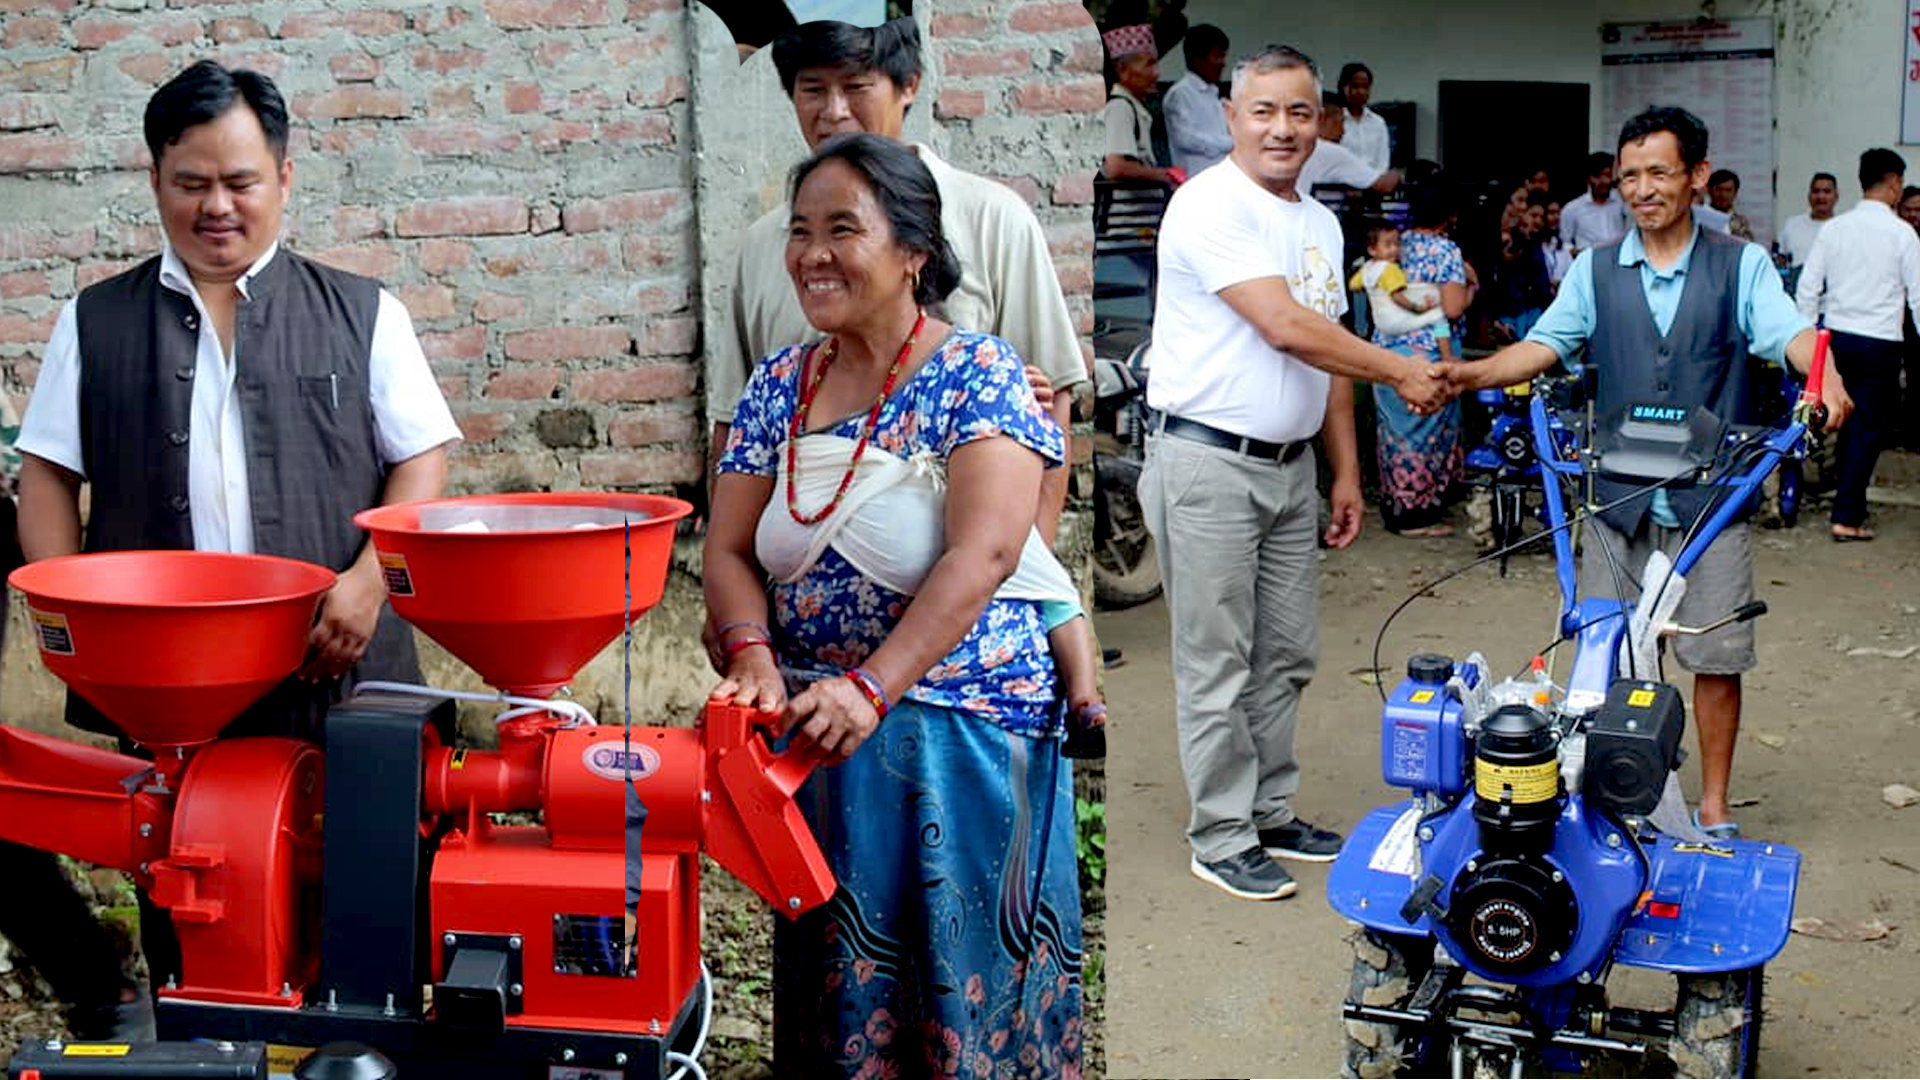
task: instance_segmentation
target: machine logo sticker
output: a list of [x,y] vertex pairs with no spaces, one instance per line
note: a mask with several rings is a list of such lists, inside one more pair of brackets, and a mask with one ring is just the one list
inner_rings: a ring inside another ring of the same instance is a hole
[[75,653],[71,632],[66,616],[62,614],[43,612],[29,608],[29,612],[38,635],[41,650],[45,653],[72,657]]
[[629,752],[616,742],[600,742],[589,746],[583,753],[583,764],[588,771],[609,780],[622,781],[629,775],[638,780],[649,776],[659,769],[661,762],[660,753],[650,746],[635,744]]
[[396,596],[413,596],[414,592],[405,555],[380,553],[378,559],[386,586],[389,593]]

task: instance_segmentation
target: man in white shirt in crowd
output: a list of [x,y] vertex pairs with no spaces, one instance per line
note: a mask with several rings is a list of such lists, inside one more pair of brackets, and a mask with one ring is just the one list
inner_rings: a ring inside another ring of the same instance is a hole
[[1402,176],[1398,171],[1376,167],[1353,152],[1340,142],[1347,120],[1341,96],[1328,90],[1322,94],[1322,109],[1316,144],[1296,180],[1297,189],[1310,197],[1317,186],[1333,186],[1384,193],[1392,192],[1399,186]]
[[1362,514],[1351,378],[1391,384],[1418,414],[1434,412],[1447,397],[1426,362],[1366,343],[1338,324],[1345,307],[1342,231],[1332,213],[1300,191],[1297,178],[1316,145],[1321,89],[1313,62],[1293,48],[1273,45],[1236,66],[1227,114],[1235,145],[1227,161],[1194,177],[1172,194],[1159,237],[1159,277],[1149,401],[1158,414],[1148,441],[1139,499],[1158,550],[1170,616],[1178,734],[1190,801],[1191,873],[1243,900],[1274,900],[1297,889],[1275,856],[1325,862],[1336,856],[1343,838],[1302,821],[1294,806],[1300,775],[1293,748],[1299,700],[1315,669],[1317,649],[1318,497],[1310,440],[1322,434],[1333,477],[1327,544],[1342,549],[1356,539]]
[[1561,236],[1572,256],[1577,257],[1581,251],[1620,240],[1627,231],[1627,214],[1624,201],[1614,196],[1613,155],[1596,151],[1588,157],[1588,191],[1565,205],[1561,214]]
[[1345,114],[1344,134],[1333,140],[1368,164],[1378,173],[1386,172],[1391,162],[1391,134],[1383,118],[1369,108],[1373,78],[1372,72],[1364,63],[1350,62],[1343,67],[1336,86]]
[[1818,234],[1832,217],[1837,201],[1837,180],[1832,173],[1815,173],[1810,183],[1807,200],[1810,212],[1790,217],[1780,230],[1775,247],[1776,264],[1786,267],[1801,267],[1806,263]]
[[1875,535],[1866,526],[1866,494],[1885,436],[1899,425],[1894,413],[1904,344],[1903,312],[1910,310],[1920,322],[1920,236],[1894,212],[1904,188],[1904,160],[1890,149],[1876,148],[1862,154],[1858,171],[1864,197],[1852,210],[1831,219],[1813,242],[1798,283],[1796,301],[1803,317],[1819,320],[1832,332],[1832,358],[1854,401],[1853,418],[1839,432],[1840,469],[1830,520],[1831,534],[1836,541],[1868,541]]
[[1225,69],[1229,44],[1226,34],[1214,25],[1203,24],[1192,27],[1184,37],[1183,48],[1187,72],[1167,91],[1163,99],[1162,110],[1174,166],[1191,176],[1225,158],[1233,147],[1218,86]]

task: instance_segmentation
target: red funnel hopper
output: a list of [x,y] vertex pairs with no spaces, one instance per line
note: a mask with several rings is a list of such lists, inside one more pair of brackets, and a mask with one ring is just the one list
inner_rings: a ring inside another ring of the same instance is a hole
[[138,742],[154,749],[194,746],[212,741],[222,728],[296,670],[304,660],[318,599],[334,585],[336,574],[319,566],[284,558],[187,551],[141,551],[79,555],[36,562],[16,569],[8,580],[26,596],[44,662],[53,673]]
[[[530,493],[478,496],[407,503],[363,511],[354,520],[373,537],[394,610],[476,671],[489,685],[508,693],[545,698],[573,679],[578,670],[621,632],[623,609],[636,618],[656,604],[663,594],[675,523],[692,511],[689,503],[668,497],[604,493]],[[625,599],[624,534],[631,546],[631,602]]]

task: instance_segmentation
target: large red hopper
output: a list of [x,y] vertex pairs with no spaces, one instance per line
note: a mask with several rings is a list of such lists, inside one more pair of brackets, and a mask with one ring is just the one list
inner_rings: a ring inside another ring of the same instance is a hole
[[333,585],[337,575],[321,566],[284,558],[191,551],[137,551],[89,554],[50,559],[19,567],[8,580],[26,596],[42,657],[48,669],[140,743],[155,749],[193,746],[212,741],[226,725],[300,667],[319,600]]
[[[579,669],[621,632],[623,609],[635,618],[654,606],[663,594],[676,521],[692,511],[686,501],[660,496],[585,492],[500,494],[414,502],[363,511],[354,520],[373,537],[395,611],[475,670],[489,685],[509,693],[545,698],[572,680]],[[626,598],[626,546],[631,546],[631,603]]]

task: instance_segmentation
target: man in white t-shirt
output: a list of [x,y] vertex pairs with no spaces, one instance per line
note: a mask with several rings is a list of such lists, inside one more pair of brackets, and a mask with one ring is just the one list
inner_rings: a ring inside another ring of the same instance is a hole
[[1627,213],[1624,200],[1613,193],[1613,155],[1597,151],[1588,158],[1588,192],[1565,204],[1561,213],[1561,237],[1571,256],[1577,256],[1581,251],[1616,241],[1624,237],[1627,227]]
[[1269,900],[1291,895],[1297,887],[1274,856],[1329,862],[1343,838],[1299,819],[1292,802],[1300,781],[1293,745],[1299,699],[1316,665],[1318,493],[1309,442],[1322,433],[1333,476],[1328,546],[1343,549],[1359,534],[1361,509],[1351,378],[1392,384],[1418,413],[1432,412],[1449,396],[1427,363],[1368,344],[1339,326],[1345,303],[1342,231],[1331,212],[1298,190],[1298,177],[1317,141],[1321,86],[1311,61],[1291,47],[1272,46],[1236,67],[1227,114],[1235,145],[1229,159],[1175,190],[1162,225],[1149,402],[1157,412],[1140,487],[1142,508],[1156,540],[1169,608],[1181,758],[1192,806],[1188,831],[1193,875],[1239,898]]
[[1378,168],[1355,153],[1340,141],[1348,121],[1339,96],[1330,91],[1322,94],[1322,109],[1318,138],[1312,152],[1296,180],[1296,189],[1310,196],[1317,186],[1335,186],[1386,193],[1396,190],[1402,180],[1398,170]]
[[1833,213],[1837,200],[1837,180],[1830,172],[1815,173],[1811,181],[1807,197],[1810,212],[1789,218],[1782,227],[1776,242],[1775,262],[1786,267],[1800,267],[1805,263],[1812,250],[1815,239],[1826,223],[1833,218]]
[[1344,133],[1333,140],[1373,168],[1378,173],[1386,171],[1391,163],[1391,133],[1383,118],[1369,108],[1373,75],[1365,63],[1351,62],[1343,67],[1336,88],[1344,114]]

